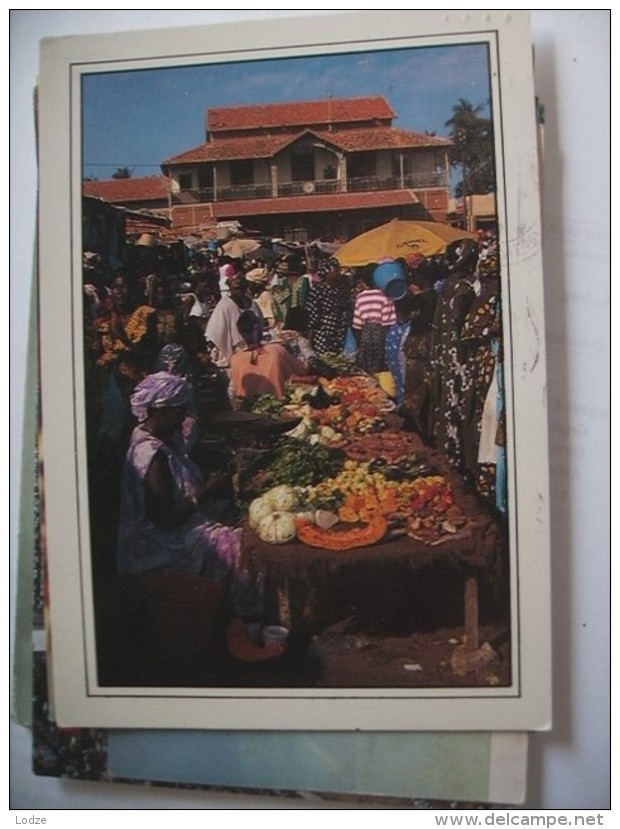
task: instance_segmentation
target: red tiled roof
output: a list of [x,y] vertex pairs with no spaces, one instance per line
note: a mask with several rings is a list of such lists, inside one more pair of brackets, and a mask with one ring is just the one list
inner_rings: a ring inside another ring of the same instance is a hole
[[169,179],[163,175],[139,178],[124,178],[95,181],[83,181],[83,194],[103,199],[111,203],[124,203],[167,200],[170,188]]
[[366,96],[354,98],[344,98],[276,103],[257,105],[212,108],[207,110],[207,126],[210,133],[251,129],[265,129],[277,127],[305,126],[321,124],[391,119],[396,115],[385,98],[381,96]]
[[387,149],[408,149],[428,147],[450,147],[452,143],[449,139],[388,127],[376,127],[334,131],[306,130],[295,136],[250,136],[232,139],[222,139],[204,144],[161,162],[163,167],[171,165],[201,162],[255,158],[270,158],[298,139],[301,135],[310,133],[326,143],[348,152]]
[[[416,194],[410,190],[390,190],[359,193],[347,193],[284,197],[269,199],[242,200],[214,202],[210,205],[218,219],[256,215],[268,215],[309,212],[322,212],[408,205],[421,203]],[[203,221],[207,218],[207,210],[195,207],[175,206],[172,212],[172,224],[173,228]]]
[[330,142],[349,152],[367,150],[392,149],[407,149],[423,147],[445,147],[453,145],[449,139],[390,127],[375,127],[377,128],[340,130],[333,132],[316,132],[322,139]]
[[255,158],[268,158],[272,156],[291,141],[291,136],[269,136],[263,137],[251,136],[241,138],[221,140],[204,144],[177,155],[162,162],[162,168],[173,164],[184,164],[198,162]]

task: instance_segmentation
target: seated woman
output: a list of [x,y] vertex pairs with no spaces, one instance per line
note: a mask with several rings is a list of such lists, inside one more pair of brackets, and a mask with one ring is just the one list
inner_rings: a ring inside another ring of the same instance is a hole
[[184,378],[163,371],[145,377],[137,386],[131,398],[132,411],[138,422],[132,435],[123,470],[117,553],[117,569],[123,575],[139,575],[156,572],[183,572],[206,578],[217,584],[228,598],[234,617],[228,628],[227,643],[232,654],[247,661],[259,661],[279,655],[283,649],[255,646],[244,623],[253,624],[260,620],[262,611],[262,592],[260,587],[240,565],[240,530],[210,520],[205,507],[211,497],[228,484],[228,476],[215,474],[205,481],[199,469],[189,458],[180,431],[191,396],[190,386]]
[[241,398],[270,394],[280,398],[284,396],[285,383],[295,377],[304,377],[310,373],[307,363],[294,357],[282,342],[272,342],[261,344],[262,332],[262,323],[252,311],[243,311],[239,317],[237,324],[238,330],[245,343],[245,347],[237,351],[230,359],[231,386],[234,397]]

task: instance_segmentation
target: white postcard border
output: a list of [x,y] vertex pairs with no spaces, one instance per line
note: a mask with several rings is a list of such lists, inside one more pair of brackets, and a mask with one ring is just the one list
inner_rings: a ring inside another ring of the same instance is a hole
[[[546,401],[538,181],[533,87],[528,73],[521,72],[529,42],[528,15],[518,12],[360,12],[343,16],[341,30],[335,16],[305,20],[302,33],[297,20],[178,29],[172,39],[168,31],[53,39],[43,43],[39,103],[40,157],[40,285],[42,409],[46,487],[46,524],[51,600],[52,657],[56,712],[60,725],[266,729],[473,730],[545,729],[550,725],[551,672]],[[509,689],[338,691],[219,691],[212,689],[104,689],[95,685],[94,639],[88,530],[84,488],[85,470],[78,376],[81,355],[74,345],[80,321],[69,317],[77,305],[75,274],[81,272],[79,122],[76,116],[76,78],[85,67],[153,66],[163,54],[172,65],[193,61],[200,53],[207,60],[242,59],[235,50],[223,51],[221,43],[244,42],[243,59],[321,52],[406,46],[424,35],[444,42],[488,38],[497,44],[497,84],[501,131],[502,184],[498,188],[502,251],[505,296],[509,297],[510,331],[505,334],[511,396],[509,427],[516,453],[510,458],[511,562],[515,680]]]

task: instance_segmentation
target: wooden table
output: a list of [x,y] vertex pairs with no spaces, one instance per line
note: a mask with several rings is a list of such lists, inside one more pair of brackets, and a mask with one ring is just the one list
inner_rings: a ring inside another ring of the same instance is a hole
[[479,634],[478,584],[480,576],[497,566],[503,547],[500,529],[490,517],[478,513],[466,537],[447,541],[437,546],[429,545],[407,536],[383,540],[371,546],[344,551],[326,550],[307,546],[296,541],[288,544],[274,545],[263,542],[249,527],[244,527],[243,540],[243,555],[248,567],[277,589],[279,602],[280,622],[292,630],[307,629],[311,623],[309,602],[314,591],[321,588],[329,575],[365,565],[398,565],[416,571],[448,564],[453,566],[463,580],[464,602],[464,645],[469,652],[477,651],[480,645]]
[[[464,606],[464,633],[460,664],[466,668],[480,657],[486,659],[488,650],[481,654],[479,628],[479,581],[486,574],[503,572],[503,556],[507,553],[503,530],[491,516],[483,511],[476,497],[467,492],[461,479],[442,456],[422,444],[417,435],[401,431],[399,418],[397,424],[390,423],[386,431],[377,435],[378,446],[387,445],[388,439],[396,438],[403,452],[414,450],[442,475],[451,486],[454,502],[468,519],[467,531],[434,546],[408,536],[385,539],[371,546],[342,551],[325,550],[307,546],[296,541],[285,545],[272,545],[264,542],[246,525],[243,535],[243,554],[248,566],[278,590],[280,622],[293,630],[308,628],[311,624],[310,614],[312,593],[318,591],[324,584],[326,575],[365,565],[391,564],[405,567],[414,572],[448,564],[452,565],[463,582]],[[355,459],[362,460],[363,447],[352,445],[356,452]]]

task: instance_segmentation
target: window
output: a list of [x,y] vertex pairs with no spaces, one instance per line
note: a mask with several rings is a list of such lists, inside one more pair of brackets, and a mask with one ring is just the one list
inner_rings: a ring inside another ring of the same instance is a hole
[[352,153],[348,158],[347,167],[348,165],[348,174],[350,178],[362,178],[376,176],[376,154],[373,152]]
[[200,166],[198,169],[198,187],[201,189],[207,189],[213,187],[213,167],[209,166]]
[[193,178],[191,173],[180,173],[178,178],[180,190],[188,190],[192,189],[193,182]]
[[231,186],[236,186],[252,184],[254,179],[253,161],[249,159],[230,162],[230,182]]
[[291,155],[291,181],[313,181],[315,178],[314,153],[312,149],[306,150],[299,150]]

